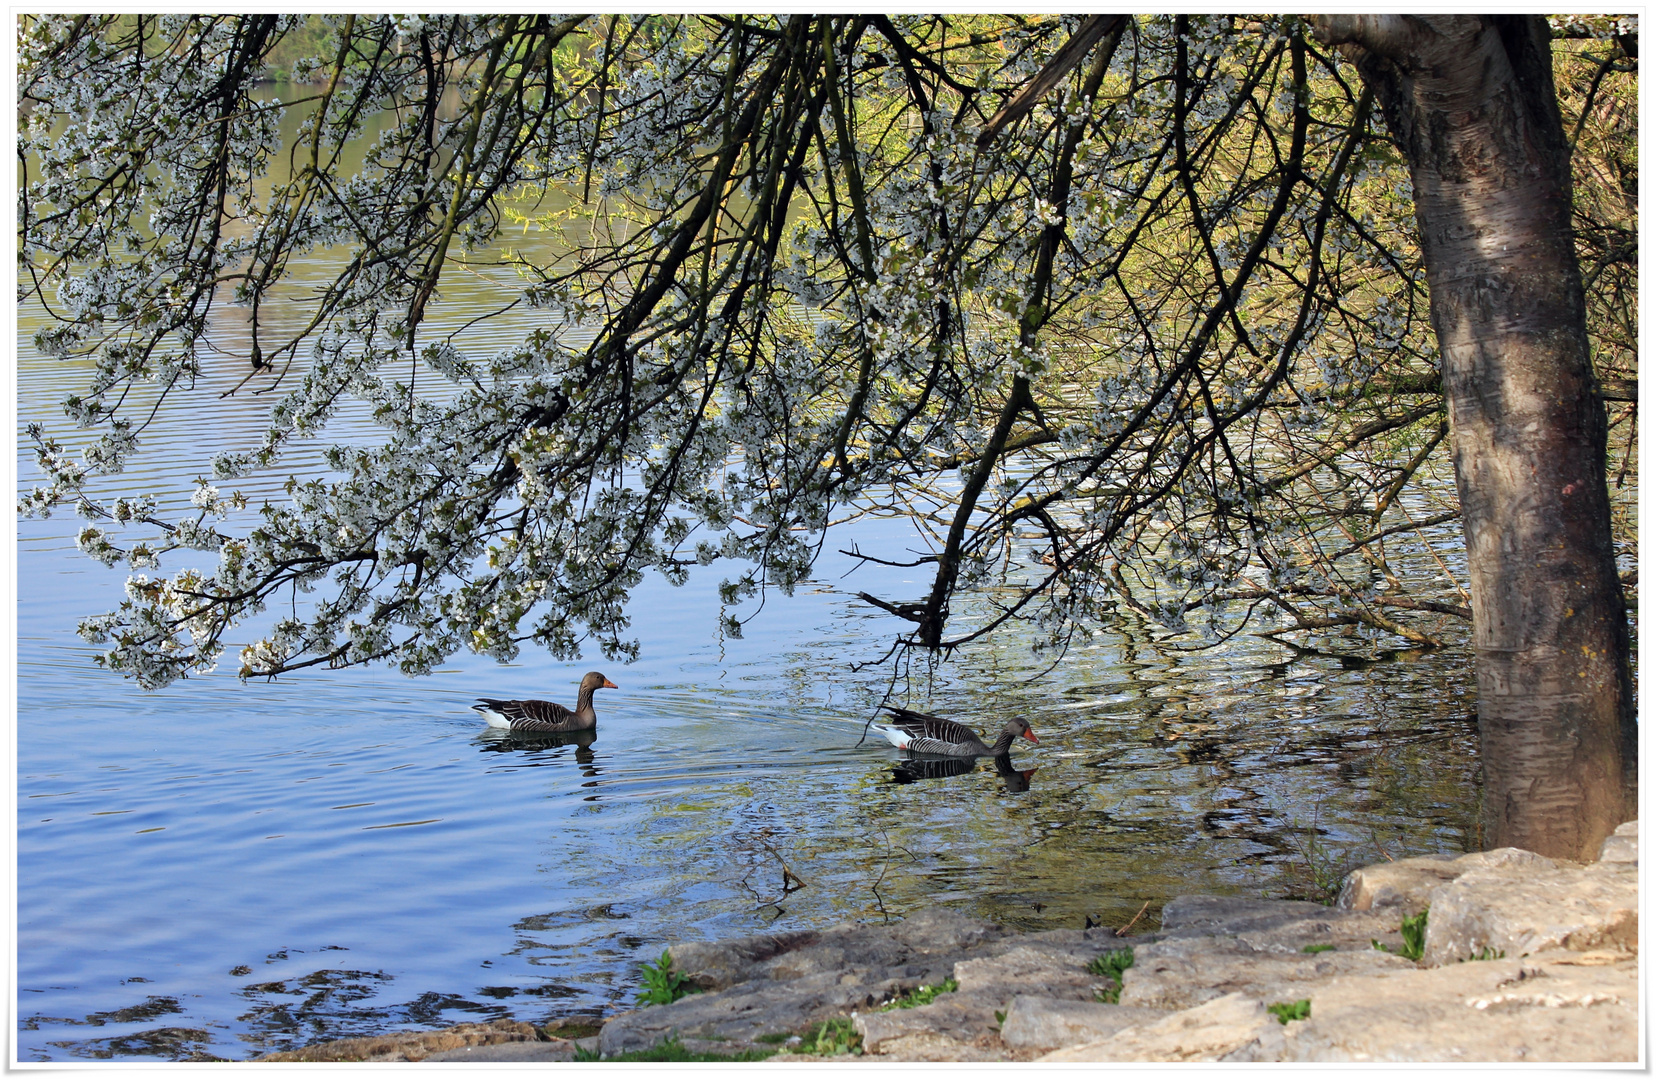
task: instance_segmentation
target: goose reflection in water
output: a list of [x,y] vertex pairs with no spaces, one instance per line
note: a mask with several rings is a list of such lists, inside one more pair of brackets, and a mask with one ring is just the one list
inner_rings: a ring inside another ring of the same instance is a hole
[[975,770],[978,760],[974,757],[928,757],[924,758],[908,758],[893,765],[892,773],[894,782],[902,784],[913,783],[920,780],[939,779],[961,775]]
[[528,733],[498,728],[487,728],[476,736],[482,752],[507,753],[523,753],[529,760],[516,763],[526,765],[552,765],[565,755],[554,752],[573,745],[576,763],[583,767],[584,776],[596,776],[598,772],[592,747],[597,737],[596,731],[588,730],[560,733]]
[[[958,757],[929,756],[907,758],[895,764],[892,769],[893,783],[908,784],[923,780],[942,779],[961,775],[976,770],[978,758],[974,757]],[[995,768],[1007,791],[1015,793],[1028,791],[1031,779],[1039,766],[1022,771],[1014,767],[1008,753],[993,757]]]
[[1015,793],[1028,791],[1033,776],[1040,766],[1032,767],[1026,770],[1019,770],[1014,767],[1008,754],[1002,754],[995,757],[994,762],[997,773],[1003,782],[1007,791]]

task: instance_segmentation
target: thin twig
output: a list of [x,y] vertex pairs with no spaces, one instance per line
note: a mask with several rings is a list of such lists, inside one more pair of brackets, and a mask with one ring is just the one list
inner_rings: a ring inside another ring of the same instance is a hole
[[1125,936],[1126,932],[1142,917],[1148,908],[1150,901],[1147,899],[1137,914],[1126,924],[1114,932],[1117,937]]
[[886,909],[879,891],[879,887],[888,871],[893,852],[888,833],[884,826],[875,824],[881,833],[883,842],[886,850],[880,873],[872,884],[871,889],[882,916],[888,922],[892,921],[890,915]]
[[[776,858],[783,871],[783,897],[800,888],[806,887],[809,883],[792,870],[780,854],[767,842],[762,840],[758,842]],[[790,879],[797,884],[790,888],[789,883]]]

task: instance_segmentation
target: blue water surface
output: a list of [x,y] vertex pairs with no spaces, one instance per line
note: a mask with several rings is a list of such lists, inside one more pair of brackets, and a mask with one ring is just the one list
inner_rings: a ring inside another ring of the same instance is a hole
[[[641,964],[672,941],[891,918],[941,904],[1027,930],[1146,919],[1181,892],[1324,896],[1346,867],[1387,857],[1476,846],[1475,724],[1466,653],[1397,654],[1372,667],[1330,653],[1374,654],[1362,641],[1307,655],[1252,637],[1209,652],[1181,652],[1131,615],[1087,631],[1064,657],[1035,656],[1015,629],[934,667],[873,664],[907,625],[855,599],[856,592],[918,600],[929,588],[925,569],[862,565],[838,552],[855,548],[896,559],[930,550],[910,521],[868,516],[833,529],[811,583],[742,607],[745,637],[720,636],[718,581],[742,568],[716,563],[677,589],[648,577],[630,607],[639,661],[559,663],[529,649],[511,666],[464,654],[421,680],[381,668],[302,672],[274,681],[237,682],[232,645],[222,671],[150,692],[98,668],[75,623],[117,605],[129,570],[103,568],[74,551],[81,519],[65,512],[17,525],[16,950],[19,1061],[240,1059],[331,1038],[505,1016],[536,1021],[628,1007]],[[241,315],[221,308],[221,347],[197,388],[157,414],[129,471],[96,489],[147,492],[183,506],[214,451],[256,442],[271,399],[242,389]],[[991,731],[1012,711],[1029,716],[1042,742],[1015,751],[1027,791],[983,762],[965,775],[899,783],[894,748],[858,740],[886,694]],[[478,696],[544,697],[570,704],[586,669],[599,668],[621,688],[600,693],[597,736],[588,745],[502,740],[468,708]],[[42,357],[30,341],[42,313],[25,307],[18,320],[19,487],[39,481],[21,426],[38,420],[72,440],[57,403],[89,381],[86,362]],[[235,484],[255,499],[280,498],[284,479],[319,471],[326,444],[371,439],[365,420],[346,409],[317,443],[296,446],[275,471]],[[499,300],[480,277],[473,298],[457,283],[429,325],[458,327]],[[462,345],[483,355],[521,337],[515,316],[472,326]],[[1450,560],[1458,543],[1453,526],[1433,534]]]

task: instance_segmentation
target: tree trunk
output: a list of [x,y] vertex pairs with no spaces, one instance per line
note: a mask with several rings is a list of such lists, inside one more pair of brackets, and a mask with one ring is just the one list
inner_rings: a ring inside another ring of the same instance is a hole
[[1555,857],[1590,861],[1611,829],[1636,815],[1636,728],[1624,600],[1614,561],[1605,471],[1606,419],[1589,360],[1583,288],[1572,239],[1569,158],[1553,86],[1548,26],[1540,16],[1356,16],[1319,16],[1316,34],[1351,58],[1383,106],[1386,122],[1409,160],[1434,330],[1439,340],[1471,579],[1487,847],[1517,846]]

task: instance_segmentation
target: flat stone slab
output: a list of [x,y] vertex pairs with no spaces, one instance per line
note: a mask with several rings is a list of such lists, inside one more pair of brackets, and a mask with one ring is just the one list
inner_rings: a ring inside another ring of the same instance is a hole
[[405,1031],[388,1033],[384,1035],[336,1040],[291,1051],[281,1051],[263,1055],[255,1059],[261,1061],[309,1061],[356,1062],[421,1061],[434,1054],[469,1047],[487,1047],[502,1044],[538,1044],[541,1037],[537,1027],[526,1022],[501,1020],[488,1023],[463,1024],[438,1031]]
[[[727,941],[677,944],[668,948],[675,970],[705,989],[719,990],[757,979],[783,982],[825,972],[839,973],[851,968],[887,969],[894,978],[913,978],[917,987],[935,970],[942,970],[939,979],[949,976],[956,956],[1003,937],[1005,932],[994,924],[947,909],[938,908],[919,911],[898,922],[881,926],[846,924],[823,931],[751,936]],[[913,975],[899,974],[912,968]]]
[[948,1040],[963,1045],[975,1045],[987,1036],[996,1036],[999,1023],[995,1015],[1002,1002],[1000,993],[979,991],[942,994],[929,1004],[912,1008],[858,1013],[854,1020],[856,1028],[863,1038],[863,1046],[866,1052],[884,1052],[889,1043],[894,1050],[900,1041],[922,1034]]
[[687,1043],[692,1039],[718,1042],[724,1054],[750,1048],[763,1036],[794,1034],[811,1024],[869,1009],[918,985],[918,980],[905,981],[884,975],[885,969],[856,968],[842,972],[821,972],[788,981],[753,979],[725,990],[693,995],[667,1005],[659,1005],[613,1016],[604,1026],[599,1037],[600,1053],[605,1056],[646,1049],[674,1035]]
[[1344,911],[1309,902],[1256,900],[1205,896],[1180,896],[1169,902],[1163,916],[1164,939],[1135,947],[1135,962],[1124,974],[1120,1005],[1165,1010],[1188,1009],[1236,992],[1271,1002],[1304,998],[1309,989],[1341,976],[1368,974],[1415,966],[1397,955],[1372,948],[1375,940],[1400,949],[1399,916],[1395,911]]
[[514,1042],[472,1046],[434,1052],[420,1060],[428,1062],[473,1062],[477,1063],[500,1062],[529,1062],[574,1061],[575,1047],[572,1041],[559,1039],[533,1042]]
[[1423,959],[1428,966],[1450,964],[1487,952],[1503,952],[1511,958],[1558,948],[1579,951],[1606,949],[1634,954],[1638,952],[1638,887],[1636,862],[1595,863],[1584,870],[1522,866],[1498,866],[1469,872],[1432,892]]
[[1341,1062],[1630,1062],[1638,1060],[1637,961],[1625,956],[1606,962],[1605,953],[1582,963],[1583,954],[1551,953],[1537,958],[1473,962],[1395,973],[1376,978],[1339,980],[1313,995],[1310,1018],[1287,1025],[1283,1060]]
[[[1397,955],[1374,949],[1368,940],[1341,948],[1309,954],[1299,951],[1257,949],[1237,938],[1197,937],[1172,939],[1135,949],[1135,964],[1125,972],[1120,1004],[1162,1010],[1188,1009],[1229,994],[1239,993],[1268,1003],[1303,999],[1339,977],[1368,976],[1416,968],[1413,963]],[[1315,941],[1319,934],[1300,940]]]
[[1369,910],[1388,907],[1401,909],[1402,914],[1412,916],[1426,905],[1431,890],[1460,876],[1464,869],[1456,865],[1457,855],[1439,854],[1408,858],[1353,870],[1345,876],[1336,904],[1342,910]]
[[1017,994],[1085,1001],[1092,1001],[1098,992],[1112,985],[1107,978],[1089,973],[1086,965],[1109,947],[1119,946],[1092,945],[1072,948],[1043,943],[1035,945],[1021,945],[993,955],[957,962],[953,973],[962,992],[979,992],[994,998],[1001,1009]]
[[855,1060],[886,1062],[1003,1062],[1009,1059],[1004,1047],[992,1035],[973,1042],[964,1042],[931,1032],[918,1032],[883,1043],[877,1055]]
[[1106,1039],[1054,1052],[1037,1059],[1043,1062],[1160,1062],[1281,1061],[1285,1042],[1282,1026],[1261,1003],[1242,993],[1232,993],[1193,1008],[1174,1013],[1152,1023],[1128,1027]]
[[1444,854],[1414,857],[1357,869],[1346,875],[1336,905],[1339,909],[1363,911],[1382,908],[1396,908],[1401,916],[1413,916],[1428,905],[1432,891],[1472,871],[1504,866],[1553,869],[1561,865],[1551,859],[1517,848],[1503,848],[1460,856]]
[[1160,1010],[1086,1001],[1019,995],[1014,997],[1000,1027],[1000,1036],[1007,1046],[1017,1049],[1050,1051],[1054,1049],[1102,1040],[1128,1027],[1155,1023],[1167,1015]]
[[1264,1008],[1273,1002],[1237,992],[1173,1014],[1156,1023],[1127,1028],[1108,1038],[1046,1055],[1041,1061],[1142,1062],[1203,1061],[1432,1062],[1630,1062],[1638,1060],[1637,963],[1628,956],[1555,952],[1525,960],[1473,962],[1434,969],[1413,968],[1379,975],[1339,978],[1309,994],[1310,1017],[1283,1025]]
[[1293,924],[1310,920],[1326,920],[1331,909],[1323,905],[1307,901],[1280,901],[1201,895],[1182,895],[1172,898],[1163,908],[1161,922],[1162,936],[1209,936],[1219,932],[1234,934],[1252,931],[1271,932]]
[[1612,835],[1605,840],[1601,847],[1599,862],[1638,863],[1638,822],[1634,821],[1618,826]]
[[1164,917],[1163,941],[1190,938],[1222,938],[1262,953],[1300,953],[1307,944],[1334,945],[1338,950],[1369,948],[1373,939],[1397,932],[1401,920],[1393,911],[1350,911],[1302,901],[1265,901],[1209,896],[1179,896],[1166,905],[1172,912],[1171,923]]

